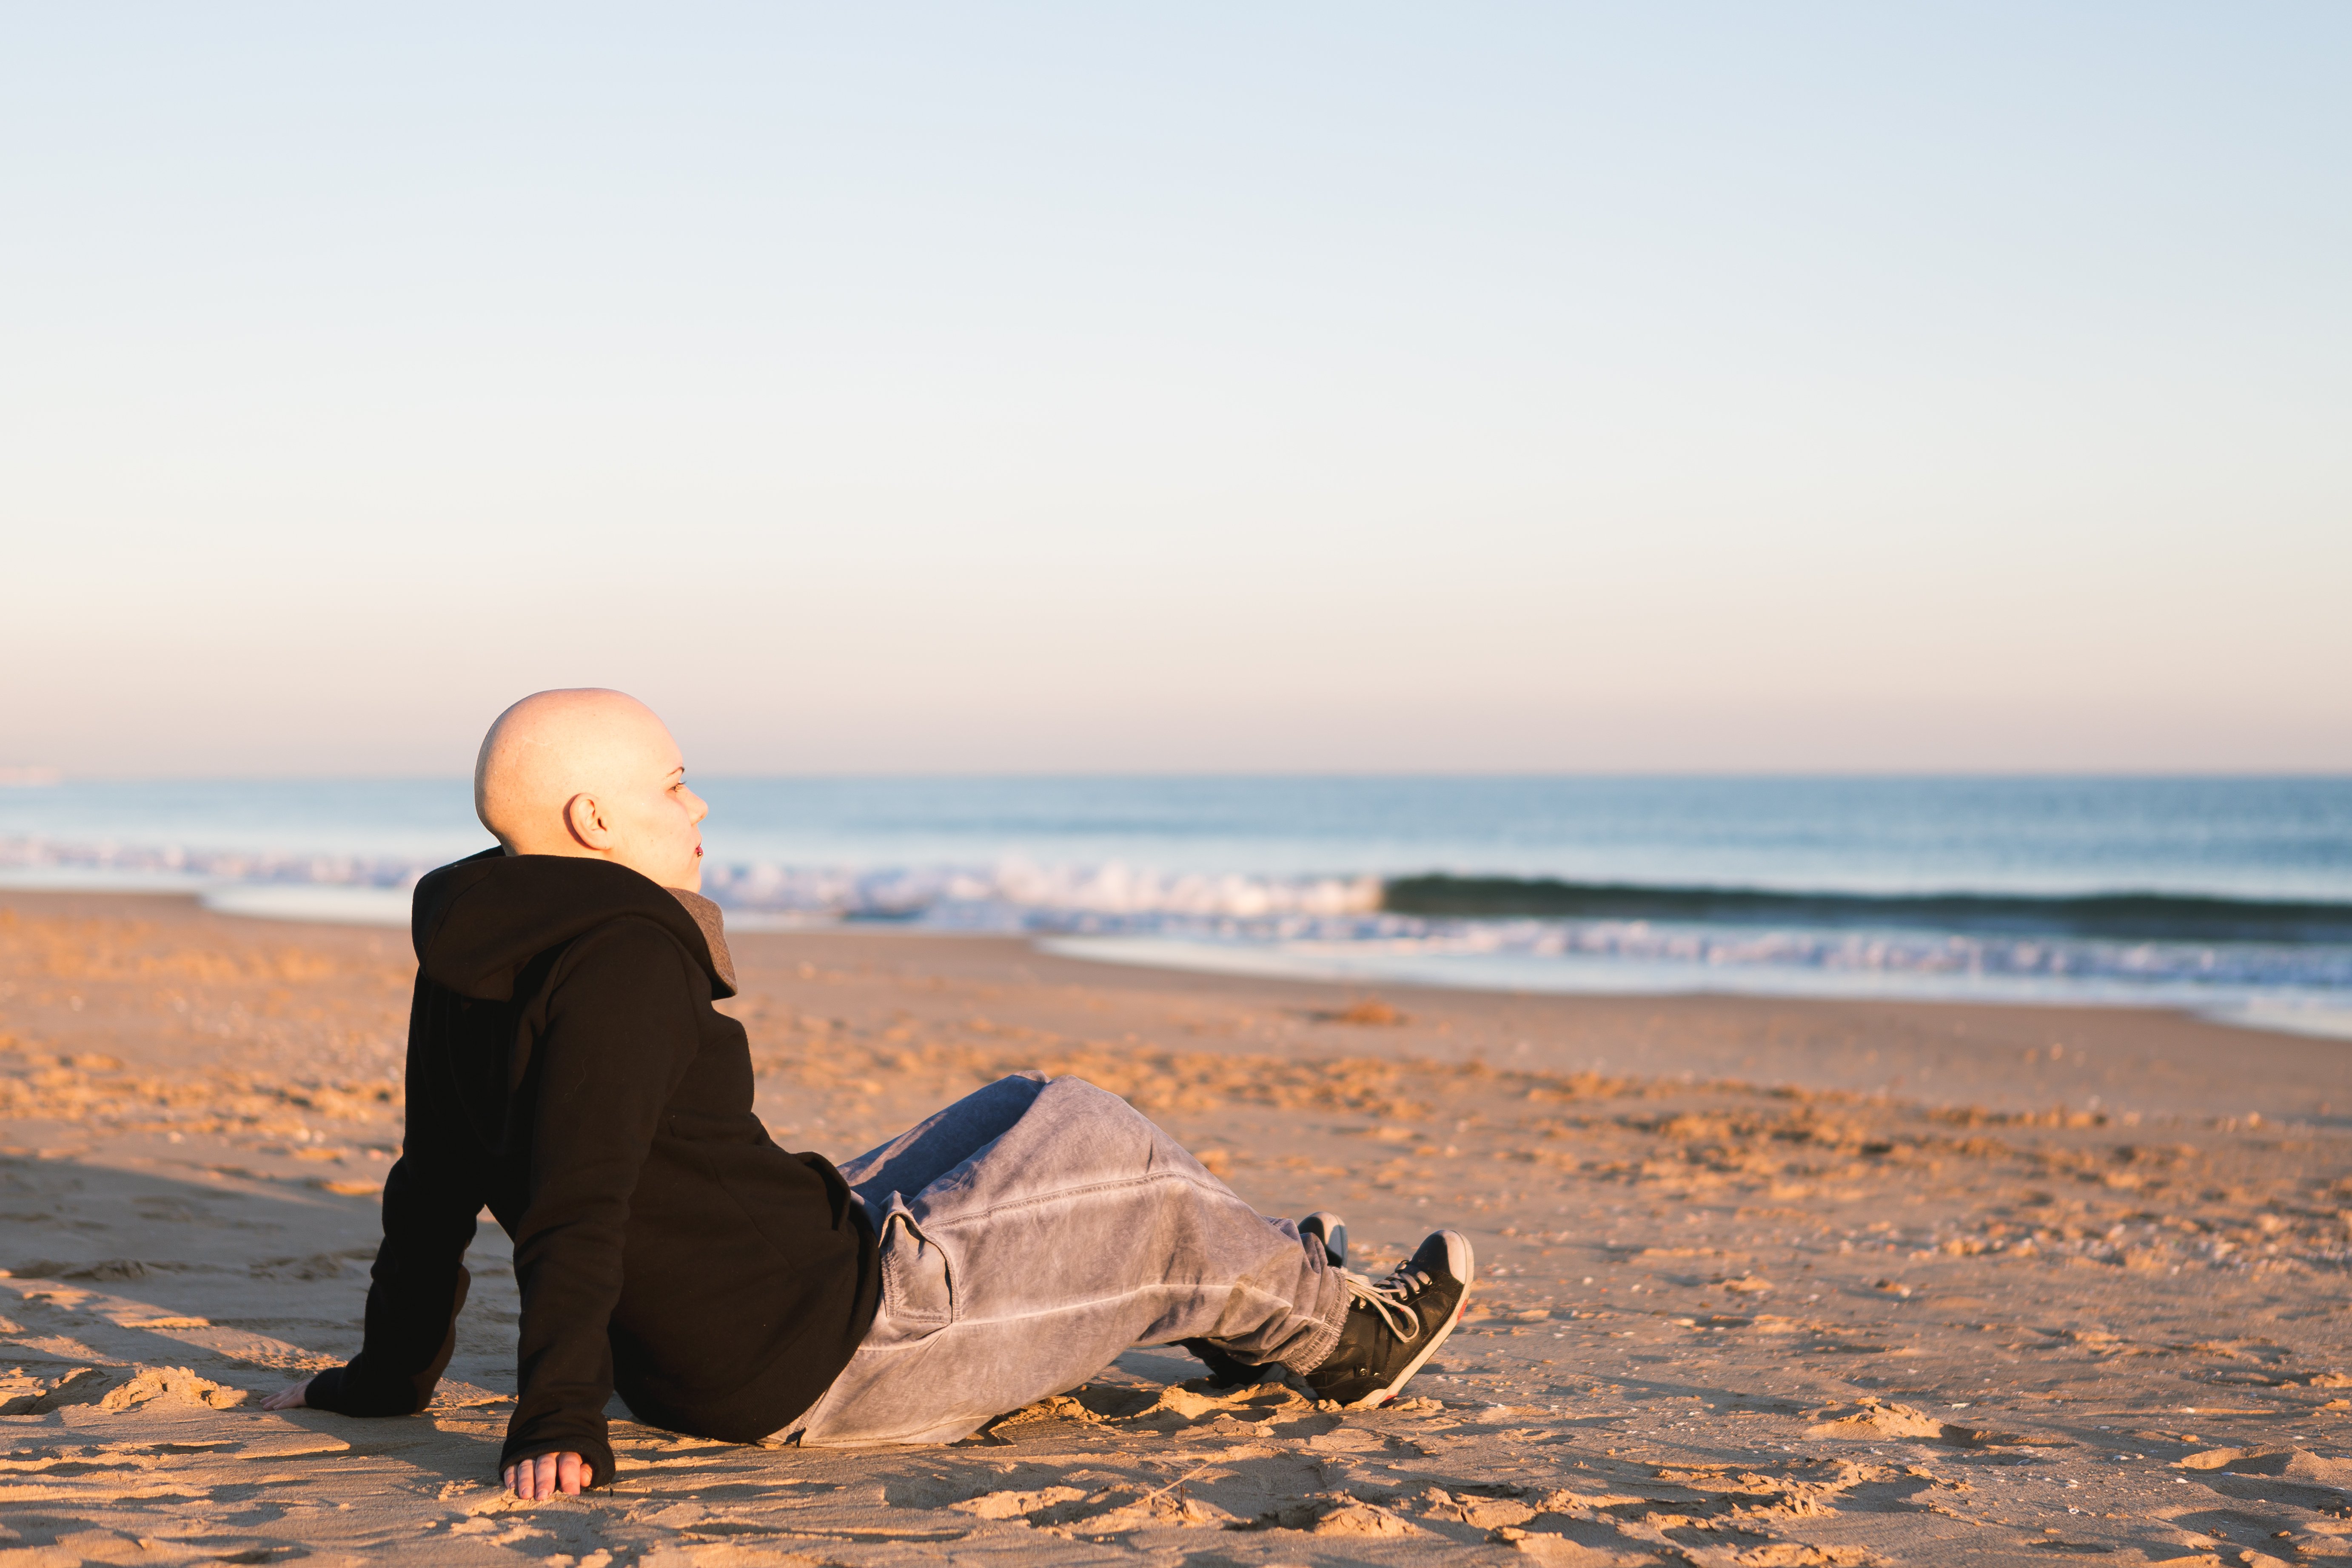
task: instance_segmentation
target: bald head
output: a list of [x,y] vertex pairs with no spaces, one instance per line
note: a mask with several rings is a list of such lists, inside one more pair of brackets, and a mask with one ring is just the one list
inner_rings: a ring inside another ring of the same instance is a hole
[[608,858],[668,887],[699,889],[702,851],[697,826],[708,810],[686,786],[683,756],[665,726],[650,710],[625,694],[597,688],[538,692],[511,706],[490,726],[474,773],[477,816],[511,855],[557,855]]

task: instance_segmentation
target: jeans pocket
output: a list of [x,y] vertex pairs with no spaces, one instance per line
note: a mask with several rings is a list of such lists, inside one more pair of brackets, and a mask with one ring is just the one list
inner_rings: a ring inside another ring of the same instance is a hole
[[918,1337],[952,1323],[956,1315],[955,1269],[943,1247],[921,1229],[898,1193],[892,1193],[884,1214],[878,1247],[882,1281],[884,1312],[910,1337]]

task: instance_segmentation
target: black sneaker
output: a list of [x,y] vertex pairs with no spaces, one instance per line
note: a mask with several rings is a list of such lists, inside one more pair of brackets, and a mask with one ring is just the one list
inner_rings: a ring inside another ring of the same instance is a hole
[[[1262,1366],[1240,1362],[1205,1339],[1192,1339],[1180,1342],[1180,1346],[1204,1363],[1213,1387],[1221,1389],[1259,1382],[1268,1369]],[[1328,1263],[1334,1268],[1345,1268],[1346,1227],[1342,1218],[1328,1211],[1316,1211],[1298,1222],[1299,1233],[1320,1241]]]
[[1318,1395],[1349,1408],[1371,1408],[1390,1402],[1427,1362],[1458,1323],[1475,1268],[1471,1246],[1463,1235],[1447,1229],[1427,1237],[1411,1258],[1377,1284],[1347,1277],[1352,1298],[1339,1344],[1322,1365],[1305,1374],[1305,1380]]
[[1298,1222],[1298,1228],[1302,1235],[1314,1237],[1322,1243],[1328,1262],[1334,1268],[1344,1268],[1346,1262],[1347,1235],[1345,1223],[1339,1216],[1328,1211],[1316,1211]]

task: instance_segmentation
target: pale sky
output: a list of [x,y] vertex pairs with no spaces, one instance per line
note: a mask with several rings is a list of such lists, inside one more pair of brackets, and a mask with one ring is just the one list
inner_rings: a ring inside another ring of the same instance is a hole
[[504,703],[547,685],[619,685],[663,710],[700,771],[2352,770],[2352,9],[2340,5],[47,5],[0,7],[0,762],[100,774],[457,773]]

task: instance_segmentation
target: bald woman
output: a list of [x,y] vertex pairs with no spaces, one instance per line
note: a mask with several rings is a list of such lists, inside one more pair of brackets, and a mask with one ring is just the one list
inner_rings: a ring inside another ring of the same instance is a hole
[[614,1478],[604,1411],[615,1393],[637,1419],[691,1436],[814,1444],[956,1441],[1002,1413],[1080,1384],[1133,1343],[1187,1342],[1228,1378],[1287,1368],[1321,1395],[1364,1406],[1391,1400],[1457,1322],[1474,1268],[1467,1240],[1442,1230],[1383,1281],[1346,1272],[1331,1227],[1262,1217],[1126,1102],[1078,1079],[1023,1073],[995,1082],[845,1165],[778,1148],[752,1111],[753,1078],[744,1029],[711,1005],[735,990],[719,910],[700,895],[704,803],[688,788],[680,748],[652,710],[620,692],[591,689],[538,692],[501,713],[484,741],[475,773],[476,811],[499,847],[430,873],[417,886],[412,925],[419,965],[410,1022],[404,1150],[387,1180],[362,1348],[352,1359],[266,1400],[372,1417],[421,1412],[450,1360],[468,1281],[463,1260],[485,1206],[511,1239],[520,1300],[515,1407],[499,1463],[504,1484],[525,1500],[574,1492]]

